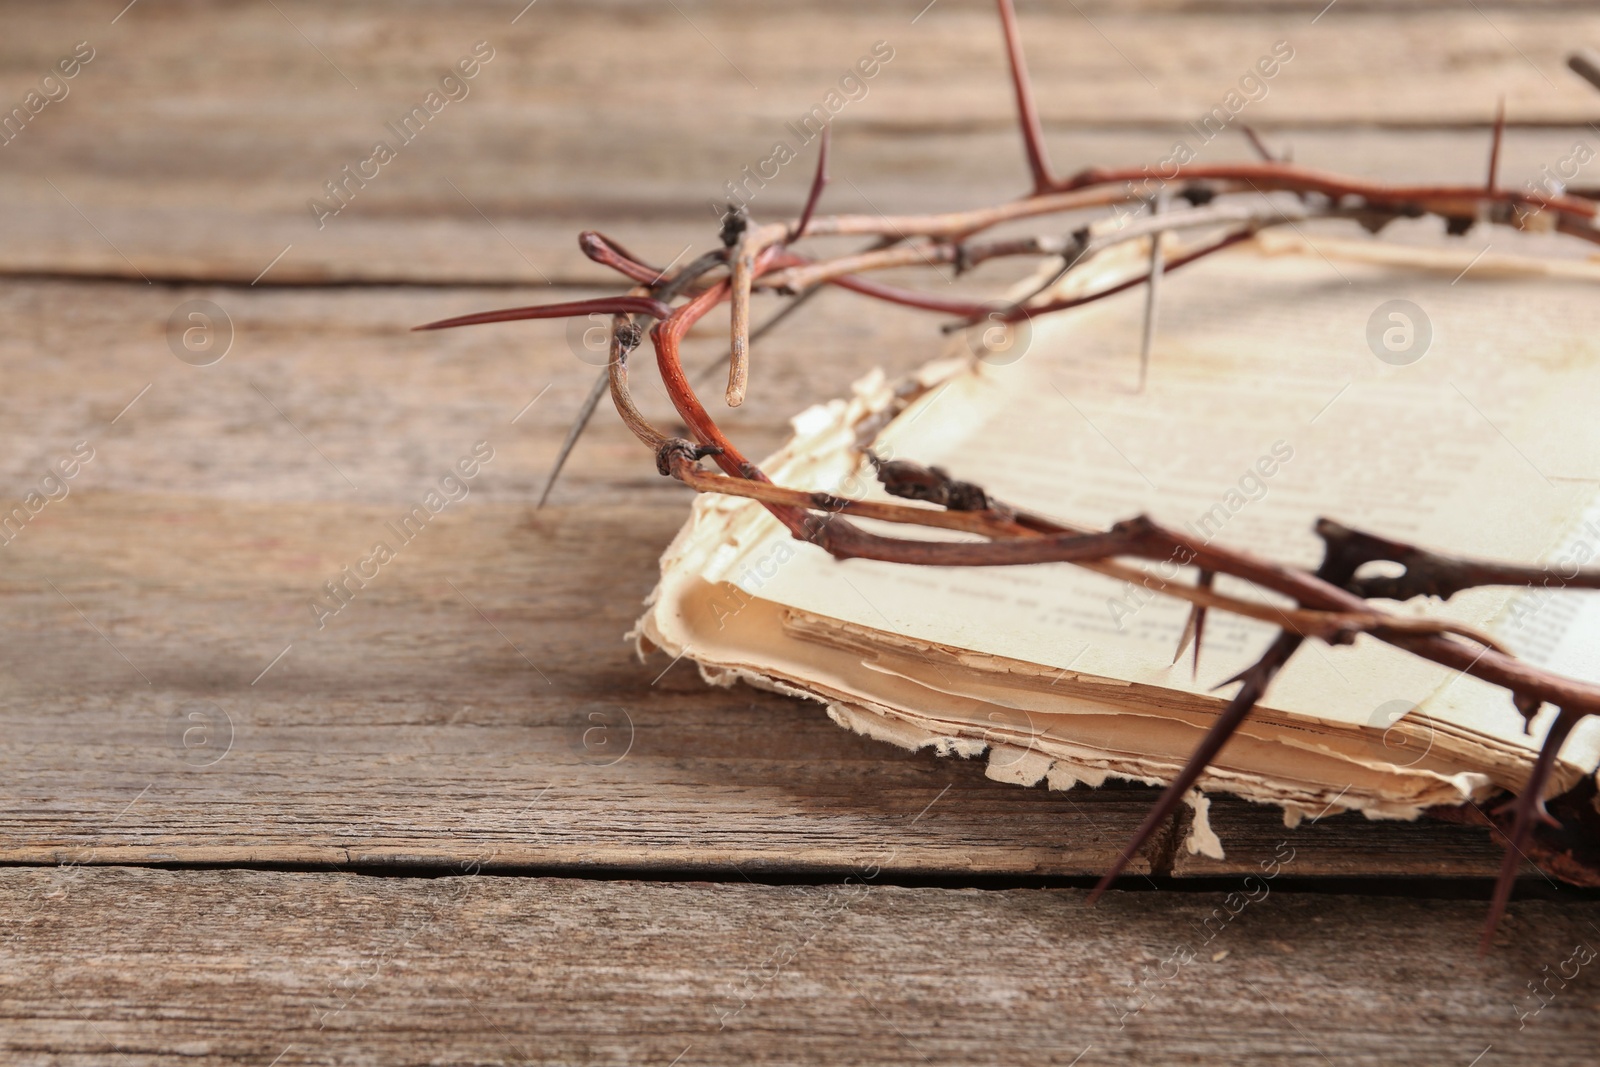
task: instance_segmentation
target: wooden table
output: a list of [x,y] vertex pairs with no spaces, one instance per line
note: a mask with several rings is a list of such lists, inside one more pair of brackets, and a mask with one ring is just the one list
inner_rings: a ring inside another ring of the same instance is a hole
[[[711,248],[721,193],[882,40],[894,55],[836,119],[828,210],[919,210],[978,204],[1020,191],[1024,175],[992,10],[979,1],[805,4],[500,2],[451,7],[287,1],[210,6],[102,0],[1,8],[0,103],[10,109],[82,40],[94,55],[0,152],[2,506],[39,499],[0,555],[0,1061],[34,1064],[993,1062],[1592,1063],[1600,967],[1587,967],[1534,1016],[1531,992],[1583,943],[1600,946],[1600,901],[1530,874],[1487,960],[1474,954],[1497,849],[1482,830],[1335,817],[1287,831],[1275,813],[1217,800],[1225,862],[1175,853],[1091,910],[1082,897],[1152,800],[1142,788],[1048,793],[989,782],[978,763],[909,754],[838,730],[816,706],[751,690],[707,688],[688,664],[637,660],[624,638],[688,501],[610,417],[598,421],[545,509],[533,507],[548,463],[593,374],[558,323],[413,336],[409,325],[465,310],[587,295],[609,280],[576,251],[576,232],[597,226],[659,264]],[[1480,175],[1495,98],[1507,97],[1512,121],[1501,174],[1520,183],[1599,137],[1600,100],[1562,66],[1566,48],[1600,44],[1600,15],[1578,3],[1374,4],[1151,2],[1021,6],[1050,143],[1059,168],[1153,161],[1280,39],[1295,51],[1247,119],[1309,164],[1419,179]],[[830,293],[759,347],[749,404],[726,420],[756,455],[782,441],[788,416],[874,365],[905,370],[936,351],[934,322]],[[320,628],[312,602],[481,441],[494,453],[455,501]],[[480,40],[494,57],[363,185],[344,177]],[[809,180],[813,148],[753,196],[757,218],[793,214]],[[1290,848],[1286,873],[1206,941],[1248,872]],[[196,300],[222,309],[211,365],[181,344]],[[347,205],[318,222],[308,202],[343,180]],[[1235,130],[1203,150],[1216,160],[1248,151]],[[45,480],[83,442],[73,479]]]

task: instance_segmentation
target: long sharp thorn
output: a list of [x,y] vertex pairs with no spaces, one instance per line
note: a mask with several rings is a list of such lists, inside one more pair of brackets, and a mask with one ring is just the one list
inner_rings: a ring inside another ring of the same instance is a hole
[[1241,130],[1252,147],[1263,161],[1271,163],[1281,162],[1265,143],[1254,128],[1248,125],[1241,124]]
[[1304,640],[1301,636],[1283,631],[1260,660],[1243,675],[1244,684],[1223,711],[1122,851],[1117,860],[1087,898],[1091,905],[1109,888],[1142,846],[1183,800],[1189,790],[1229,740],[1263,695],[1273,677]]
[[[1252,126],[1241,124],[1241,129],[1252,147],[1265,162],[1286,164],[1292,162],[1292,149],[1286,147],[1282,153],[1274,153]],[[1295,196],[1302,202],[1306,202],[1306,193],[1303,189],[1295,192]]]
[[[1192,677],[1198,678],[1198,665],[1201,653],[1207,610],[1204,606],[1200,606],[1196,616],[1194,642],[1192,673]],[[1200,587],[1210,590],[1213,586],[1216,575],[1215,571],[1201,569],[1198,583]]]
[[1479,945],[1480,958],[1489,952],[1495,931],[1507,908],[1521,862],[1525,859],[1525,848],[1538,815],[1543,809],[1543,791],[1553,772],[1557,756],[1568,734],[1581,716],[1571,715],[1563,708],[1550,727],[1533,767],[1516,800],[1516,812],[1511,832],[1507,837],[1506,852]]
[[1499,164],[1504,131],[1506,111],[1503,95],[1499,101],[1493,128],[1486,186],[1487,191],[1494,192],[1497,187]]
[[[1192,676],[1197,677],[1207,609],[1204,605],[1194,604],[1191,609],[1184,632],[1172,662],[1176,664],[1192,640],[1194,650]],[[1209,590],[1213,588],[1216,572],[1202,568],[1199,572],[1196,587]]]
[[672,315],[672,308],[654,298],[630,296],[607,297],[545,305],[525,306],[459,316],[412,327],[413,331],[437,330],[469,325],[538,319],[575,317],[592,313],[610,314],[627,313],[643,313],[662,320]]
[[791,242],[804,236],[828,179],[827,167],[830,141],[831,125],[826,125],[822,129],[817,167],[804,209],[790,237]]
[[997,0],[1016,97],[1019,121],[1035,193],[1045,192],[1055,184],[1043,140],[1042,128],[1034,99],[1023,50],[1023,45],[1012,0]]
[[1196,629],[1196,620],[1199,612],[1203,610],[1200,605],[1191,605],[1191,609],[1186,620],[1186,624],[1171,662],[1175,665],[1182,657],[1193,639]]
[[[1162,231],[1157,230],[1151,237],[1151,247],[1147,291],[1143,322],[1140,352],[1139,393],[1144,391],[1148,375],[1148,369],[1158,316],[1160,283],[1165,267],[1162,239]],[[1152,213],[1160,215],[1166,206],[1166,195],[1164,189],[1152,200]]]
[[1568,67],[1586,80],[1597,89],[1600,89],[1600,52],[1585,47],[1568,55]]
[[567,460],[592,417],[600,401],[609,390],[609,369],[602,369],[595,383],[570,427],[548,476],[535,510],[543,507]]

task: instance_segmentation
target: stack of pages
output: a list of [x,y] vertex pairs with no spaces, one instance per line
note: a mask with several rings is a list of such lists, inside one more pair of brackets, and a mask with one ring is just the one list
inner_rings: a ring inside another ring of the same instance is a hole
[[[1200,537],[1313,569],[1321,559],[1317,517],[1457,555],[1548,564],[1553,573],[1600,562],[1600,266],[1399,247],[1376,241],[1262,237],[1165,279],[1148,385],[1138,389],[1138,351],[1144,296],[1138,289],[1036,322],[1007,351],[973,355],[965,344],[903,383],[870,374],[845,398],[802,412],[790,443],[762,466],[776,483],[860,499],[885,499],[862,452],[938,466],[1009,504],[1096,529],[1141,513]],[[1255,660],[1276,632],[1272,625],[1211,611],[1196,677],[1188,655],[1175,662],[1188,604],[1068,564],[938,569],[832,557],[790,535],[756,503],[706,495],[663,558],[661,580],[634,635],[642,646],[693,659],[711,684],[748,683],[820,701],[840,725],[898,745],[987,758],[990,776],[1030,786],[1170,781],[1227,700],[1211,688]],[[1307,641],[1198,786],[1282,807],[1291,826],[1303,815],[1356,808],[1374,817],[1413,818],[1428,807],[1460,805],[1521,784],[1553,712],[1546,708],[1527,732],[1507,693],[1364,637],[1343,648]],[[1386,608],[1450,618],[1488,632],[1520,656],[1566,674],[1600,682],[1600,593],[1494,588]],[[1565,791],[1600,762],[1600,721],[1589,718],[1566,744],[1553,788]],[[1133,249],[1069,280],[1089,292],[1131,267]],[[1190,848],[1221,855],[1198,793]],[[1218,591],[1277,602],[1223,576]],[[906,537],[954,535],[882,526]]]

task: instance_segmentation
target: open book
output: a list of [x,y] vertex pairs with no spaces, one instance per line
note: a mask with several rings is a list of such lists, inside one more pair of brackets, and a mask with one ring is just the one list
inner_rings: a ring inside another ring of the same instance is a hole
[[[776,483],[855,498],[884,498],[861,451],[938,466],[1006,503],[1094,528],[1142,513],[1192,534],[1314,569],[1321,556],[1317,516],[1458,555],[1570,566],[1592,564],[1600,545],[1600,263],[1537,261],[1355,241],[1273,234],[1164,280],[1160,324],[1146,389],[1137,389],[1143,293],[1137,289],[1036,323],[1005,352],[959,353],[927,365],[907,384],[867,375],[850,396],[799,414],[791,442],[762,466]],[[642,645],[689,657],[715,685],[742,681],[822,701],[839,724],[897,745],[986,758],[991,778],[1062,788],[1116,777],[1155,784],[1170,781],[1227,701],[1211,688],[1257,659],[1276,631],[1270,624],[1211,611],[1196,678],[1188,656],[1174,663],[1189,605],[1068,564],[940,569],[832,557],[790,535],[754,501],[705,495],[662,560],[662,578],[634,635]],[[1403,819],[1521,785],[1553,713],[1548,707],[1527,732],[1507,693],[1363,636],[1346,648],[1307,641],[1198,786],[1282,806],[1288,823],[1332,809]],[[1520,656],[1570,675],[1600,682],[1600,594],[1491,587],[1396,610],[1446,616],[1491,633]],[[1588,718],[1567,742],[1552,788],[1562,792],[1600,763],[1600,720]],[[1198,792],[1189,849],[1221,856]],[[1075,271],[1070,283],[1092,291],[1129,266],[1108,255],[1095,276]],[[1219,591],[1276,602],[1222,576]]]

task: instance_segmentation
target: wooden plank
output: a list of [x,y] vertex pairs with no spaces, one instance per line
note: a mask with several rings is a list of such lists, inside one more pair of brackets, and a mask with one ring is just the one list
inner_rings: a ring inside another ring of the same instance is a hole
[[[538,5],[513,24],[501,6],[353,4],[331,11],[308,2],[204,8],[140,4],[110,26],[98,4],[83,3],[7,7],[8,46],[0,56],[0,101],[18,101],[81,38],[97,50],[61,102],[48,105],[4,151],[9,194],[0,200],[0,271],[253,280],[312,283],[335,279],[595,282],[603,276],[575,250],[574,233],[589,226],[628,232],[659,262],[716,240],[712,203],[783,141],[798,154],[771,183],[745,187],[759,216],[793,214],[805,194],[813,153],[789,129],[882,39],[895,55],[838,114],[833,211],[925,210],[1010,198],[1024,178],[997,32],[988,4],[938,4],[913,24],[903,4],[768,4],[752,19],[747,3]],[[1301,162],[1403,178],[1472,179],[1482,174],[1487,128],[1497,96],[1507,96],[1513,128],[1503,175],[1519,184],[1566,158],[1600,112],[1600,97],[1562,66],[1565,49],[1600,38],[1600,14],[1583,5],[1359,6],[1346,0],[1313,25],[1305,5],[1192,6],[1165,12],[1023,5],[1043,114],[1058,168],[1159,162],[1184,137],[1202,161],[1249,156],[1236,128],[1205,144],[1183,126],[1215,106],[1276,40],[1289,40],[1297,54],[1238,117],[1294,143]],[[370,181],[348,186],[349,205],[320,226],[308,206],[343,169],[367,159],[396,122],[480,39],[496,49],[461,101],[449,104]],[[1406,137],[1358,147],[1378,125],[1475,127],[1451,152]]]
[[[1482,903],[1300,894],[1268,881],[1251,886],[1252,901],[1219,893],[1114,894],[1090,909],[1078,891],[904,889],[867,880],[847,886],[640,883],[470,876],[425,880],[283,873],[65,869],[0,871],[0,912],[10,917],[0,970],[0,1048],[13,1064],[656,1063],[1095,1063],[1592,1064],[1597,965],[1571,963],[1580,944],[1593,960],[1600,903],[1517,902],[1489,958],[1474,955]],[[1517,1013],[1540,1007],[1528,989],[1549,977],[1546,1007],[1522,1021]]]
[[[905,753],[840,731],[817,707],[746,690],[709,691],[687,667],[636,663],[621,639],[675,516],[671,509],[607,508],[530,520],[525,505],[480,504],[455,519],[440,518],[322,632],[306,606],[319,579],[363,553],[363,541],[400,508],[228,504],[88,491],[36,537],[7,578],[0,857],[13,862],[140,862],[440,865],[488,851],[495,866],[841,872],[896,840],[898,871],[1077,876],[1103,871],[1152,800],[1146,790],[1053,794],[986,781],[979,765]],[[1308,873],[1488,874],[1497,854],[1480,830],[1345,820],[1288,834],[1269,811],[1229,805],[1218,826],[1235,850],[1227,864],[1205,861],[1199,870],[1252,870],[1278,839],[1302,845]]]
[[[611,418],[602,418],[546,511],[532,510],[552,453],[594,370],[572,355],[560,324],[513,324],[441,335],[405,334],[401,325],[506,298],[474,291],[273,291],[35,282],[6,288],[8,339],[0,344],[0,497],[9,512],[81,440],[95,456],[6,546],[0,603],[0,860],[33,863],[197,862],[440,866],[476,857],[501,867],[844,873],[894,844],[893,870],[926,874],[1086,876],[1103,871],[1151,803],[1147,790],[1052,793],[989,782],[978,764],[910,754],[842,732],[817,707],[747,689],[708,689],[686,664],[639,663],[622,639],[653,583],[657,556],[686,514],[687,499]],[[868,361],[907,369],[929,353],[928,320],[829,294],[759,350],[751,400],[733,422],[757,453],[780,440],[802,397],[837,396]],[[1302,873],[1488,875],[1499,855],[1482,830],[1338,818],[1288,834],[1274,811],[1220,802],[1216,826],[1232,849],[1225,864],[1177,854],[1176,874],[1253,870],[1285,838],[1299,848]],[[235,326],[234,349],[216,365],[195,368],[172,357],[163,330],[175,306],[200,297],[224,304]],[[389,529],[481,439],[495,449],[466,496],[404,547]],[[310,604],[380,539],[395,541],[397,557],[321,630]],[[641,384],[642,403],[659,415],[666,401]]]

